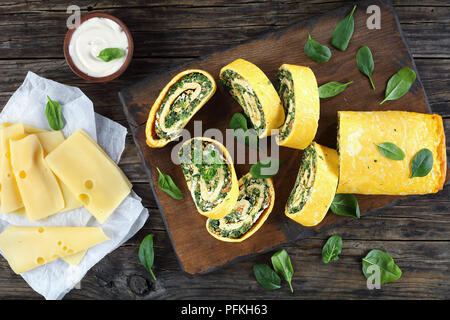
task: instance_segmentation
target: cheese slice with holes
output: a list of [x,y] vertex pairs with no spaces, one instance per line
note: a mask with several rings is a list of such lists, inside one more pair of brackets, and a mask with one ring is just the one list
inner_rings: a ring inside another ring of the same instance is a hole
[[0,132],[0,147],[1,151],[0,166],[0,171],[1,175],[0,177],[1,191],[2,189],[1,196],[2,212],[7,213],[12,213],[24,206],[12,170],[10,160],[10,147],[9,143],[10,139],[20,139],[25,136],[24,125],[20,124],[4,124]]
[[13,271],[18,274],[25,272],[42,265],[50,262],[60,257],[66,257],[82,251],[108,240],[108,238],[100,227],[27,227],[9,226],[4,232],[0,234],[0,249],[4,255]]
[[87,251],[88,250],[84,250],[79,252],[68,256],[62,257],[61,257],[63,260],[71,265],[77,266],[75,265],[77,265],[81,262],[85,255]]
[[102,224],[120,204],[130,192],[131,188],[131,184],[118,166],[109,157],[94,140],[93,140],[82,130],[78,130],[67,139],[47,156],[46,160],[50,168],[56,175],[77,197],[84,205],[93,216]]
[[[63,142],[65,141],[65,138],[61,131],[45,131],[43,132],[36,133],[36,135],[40,141],[44,151],[44,157],[45,157]],[[81,202],[77,198],[64,183],[57,178],[58,183],[61,189],[65,202],[65,207],[60,211],[62,212],[71,210],[79,208],[83,206]]]
[[10,141],[11,160],[11,164],[24,205],[27,217],[32,221],[42,219],[59,212],[64,208],[65,204],[61,190],[55,176],[48,167],[44,159],[44,152],[39,140],[36,135],[30,135],[22,139]]

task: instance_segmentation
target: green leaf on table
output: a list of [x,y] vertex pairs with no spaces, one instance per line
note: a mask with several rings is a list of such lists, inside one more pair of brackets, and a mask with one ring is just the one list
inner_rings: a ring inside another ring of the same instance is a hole
[[179,200],[183,198],[182,192],[181,191],[176,185],[171,177],[167,174],[163,174],[159,169],[160,168],[156,168],[159,174],[158,185],[160,189],[168,194],[173,198],[177,200]]
[[259,138],[254,129],[249,129],[248,126],[247,120],[243,114],[239,113],[234,113],[230,121],[230,128],[234,130],[233,133],[237,141],[254,149],[258,149]]
[[271,259],[273,267],[275,271],[280,277],[288,282],[291,290],[291,292],[293,292],[292,281],[292,279],[294,272],[291,262],[290,258],[287,252],[284,249],[279,251],[272,255]]
[[271,177],[278,173],[279,169],[281,165],[279,159],[273,158],[267,158],[257,163],[252,165],[250,169],[250,172],[253,177],[260,179],[270,178]]
[[271,290],[279,289],[281,286],[281,280],[280,278],[275,271],[270,268],[267,264],[255,264],[253,267],[254,274],[256,279],[260,285],[266,289]]
[[324,63],[328,61],[331,57],[331,53],[330,49],[326,46],[322,45],[316,41],[312,39],[310,35],[308,35],[308,40],[304,47],[305,54],[311,59],[316,62],[320,63]]
[[106,62],[123,57],[125,55],[125,51],[123,49],[117,48],[106,48],[102,50],[97,57],[101,59]]
[[344,52],[347,48],[354,31],[354,21],[353,14],[356,8],[355,4],[352,10],[349,15],[348,15],[342,20],[338,24],[334,30],[331,42],[334,47]]
[[153,234],[148,234],[143,240],[140,245],[138,254],[140,262],[142,263],[149,272],[154,280],[156,280],[156,278],[152,270],[152,268],[154,261]]
[[358,202],[355,196],[351,194],[336,194],[331,204],[330,208],[333,213],[338,215],[345,216],[353,217],[359,219],[360,217],[360,211]]
[[396,265],[392,257],[388,254],[380,250],[372,249],[362,260],[362,271],[367,279],[372,276],[373,272],[374,271],[368,270],[369,267],[374,266],[378,267],[380,272],[380,284],[384,284],[386,283],[395,281],[401,277],[402,273],[401,269]]
[[342,238],[338,235],[332,235],[327,241],[322,250],[322,259],[324,263],[328,263],[331,261],[335,261],[339,259],[339,254],[341,253],[342,249]]
[[407,93],[414,82],[416,78],[416,74],[412,69],[408,67],[404,67],[391,77],[388,82],[386,87],[385,96],[384,100],[380,104],[380,105],[389,100],[397,100],[403,96]]
[[392,160],[398,160],[396,161],[402,160],[405,158],[405,154],[402,149],[398,147],[393,143],[389,142],[385,142],[380,144],[375,144],[382,155]]
[[62,115],[61,106],[58,102],[54,101],[48,96],[47,95],[48,101],[46,105],[45,112],[49,126],[54,130],[60,130],[64,127],[64,123]]
[[425,149],[422,149],[416,154],[411,163],[411,174],[410,178],[419,177],[423,177],[427,175],[432,170],[433,166],[433,162],[434,162],[432,153],[429,149],[423,148]]
[[375,90],[375,86],[372,79],[372,75],[374,68],[374,62],[372,54],[370,49],[366,46],[362,46],[357,52],[356,56],[356,60],[358,68],[362,73],[368,77],[372,87],[374,91]]
[[318,88],[319,92],[319,97],[323,99],[333,97],[339,94],[345,90],[347,86],[354,82],[352,81],[346,83],[342,83],[334,81],[331,82],[329,82],[322,85]]

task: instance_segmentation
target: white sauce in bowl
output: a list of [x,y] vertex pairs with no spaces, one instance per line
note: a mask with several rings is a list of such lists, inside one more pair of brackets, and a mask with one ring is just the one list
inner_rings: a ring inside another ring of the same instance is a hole
[[[69,53],[75,66],[82,72],[93,77],[106,77],[118,71],[125,62],[128,52],[128,39],[126,34],[119,24],[112,20],[107,18],[102,18],[94,17],[85,21],[76,29],[72,35],[69,46]],[[101,51],[107,48],[119,48],[125,51],[125,55],[123,57],[106,62],[97,57]]]

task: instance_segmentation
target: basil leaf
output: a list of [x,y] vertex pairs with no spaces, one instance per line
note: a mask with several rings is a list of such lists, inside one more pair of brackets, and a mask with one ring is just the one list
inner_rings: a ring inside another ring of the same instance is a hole
[[416,154],[411,163],[411,174],[410,178],[417,177],[423,177],[425,176],[432,170],[434,161],[432,153],[429,149],[423,148],[425,149],[422,149]]
[[356,58],[357,65],[359,70],[365,75],[369,78],[373,90],[375,90],[375,87],[372,79],[372,75],[374,68],[374,63],[371,51],[368,46],[363,46],[357,51]]
[[273,267],[276,273],[282,278],[288,282],[291,290],[291,292],[293,292],[292,283],[292,277],[294,273],[290,258],[287,252],[284,249],[279,251],[272,255],[271,259]]
[[355,4],[350,14],[340,21],[334,30],[332,37],[331,44],[336,48],[344,52],[347,48],[354,31],[354,21],[353,14],[356,8]]
[[267,158],[257,163],[252,165],[250,169],[250,172],[253,177],[260,179],[270,178],[271,177],[278,173],[279,169],[281,165],[279,159],[273,158]]
[[177,200],[181,200],[183,197],[181,190],[178,188],[170,176],[171,175],[163,174],[157,167],[157,170],[159,174],[158,185],[160,189],[168,194],[173,198]]
[[319,97],[323,99],[325,98],[329,98],[335,96],[344,91],[349,84],[353,83],[353,81],[348,82],[346,83],[342,83],[334,81],[330,82],[329,82],[322,85],[318,88],[319,92]]
[[245,131],[247,131],[248,130],[247,121],[245,117],[245,116],[240,113],[234,113],[230,121],[230,128],[234,130],[241,129],[242,129]]
[[54,130],[61,130],[64,126],[64,122],[62,117],[61,106],[58,102],[52,101],[50,97],[48,96],[47,95],[48,100],[49,100],[46,105],[45,111],[49,126]]
[[353,217],[359,219],[360,217],[360,211],[358,202],[355,196],[351,194],[336,194],[331,204],[330,208],[333,213],[338,215],[345,216]]
[[140,245],[138,254],[140,262],[142,263],[149,272],[154,280],[156,280],[156,278],[152,270],[152,268],[154,261],[153,237],[153,234],[148,234],[143,240]]
[[416,74],[412,69],[408,67],[404,67],[395,74],[390,78],[387,84],[385,95],[385,99],[380,103],[380,105],[389,100],[395,100],[400,98],[407,93],[414,82],[416,78]]
[[401,269],[396,265],[392,257],[388,254],[380,250],[372,249],[362,260],[362,271],[366,278],[369,278],[373,273],[368,273],[367,268],[370,266],[375,265],[380,268],[380,280],[381,284],[395,281],[401,277],[402,273]]
[[97,57],[101,59],[106,62],[123,57],[125,55],[125,51],[119,48],[106,48],[102,50]]
[[322,250],[322,258],[323,262],[327,264],[331,261],[336,261],[340,258],[337,256],[341,253],[342,249],[342,238],[338,235],[332,235],[327,241]]
[[254,149],[258,149],[259,138],[254,129],[248,129],[248,125],[245,116],[240,113],[234,113],[230,122],[230,128],[234,130],[233,134],[237,141]]
[[402,160],[405,158],[405,154],[402,149],[398,147],[393,143],[389,142],[385,142],[380,144],[375,144],[378,148],[381,154],[386,157],[393,160]]
[[310,35],[308,35],[308,40],[304,47],[305,54],[311,59],[316,62],[323,63],[328,62],[331,57],[331,53],[330,49],[326,46],[322,45],[316,41],[312,39]]
[[281,286],[281,280],[279,276],[266,264],[255,264],[253,267],[254,274],[256,279],[260,285],[266,289],[271,290],[279,289]]

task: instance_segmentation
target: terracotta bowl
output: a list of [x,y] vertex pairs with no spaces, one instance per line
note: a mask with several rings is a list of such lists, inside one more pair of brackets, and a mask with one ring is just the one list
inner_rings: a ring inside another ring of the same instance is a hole
[[72,71],[78,76],[90,82],[107,82],[112,80],[118,77],[126,70],[130,63],[132,59],[134,49],[134,45],[133,40],[131,33],[125,24],[119,19],[111,15],[103,13],[93,13],[82,16],[80,21],[80,25],[85,21],[89,19],[97,17],[100,18],[107,18],[116,22],[122,29],[125,33],[127,37],[128,41],[128,51],[126,59],[124,63],[119,70],[112,74],[104,77],[92,77],[81,71],[77,68],[72,59],[69,52],[69,45],[73,34],[76,29],[69,29],[65,36],[64,43],[64,53],[65,59],[69,66]]

